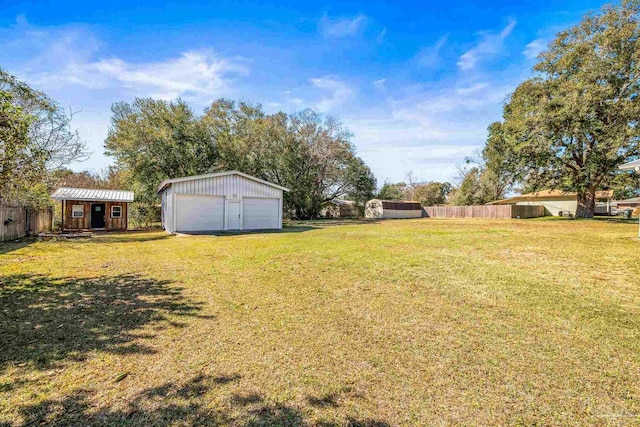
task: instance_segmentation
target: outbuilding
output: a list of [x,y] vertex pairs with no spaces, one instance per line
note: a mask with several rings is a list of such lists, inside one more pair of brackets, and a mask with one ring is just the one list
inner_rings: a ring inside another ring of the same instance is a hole
[[323,203],[320,212],[320,216],[324,218],[347,218],[356,217],[358,213],[358,208],[355,201],[347,200],[333,199]]
[[283,206],[283,194],[289,189],[238,171],[227,171],[202,175],[170,179],[163,181],[158,188],[161,198],[162,225],[167,232],[207,232],[212,231],[278,229],[282,228]]
[[397,219],[416,218],[421,218],[423,215],[423,209],[421,203],[416,201],[396,200],[388,200],[372,199],[367,202],[365,206],[365,218],[382,219],[393,218]]
[[128,216],[128,203],[135,201],[133,191],[80,188],[60,187],[51,195],[52,199],[61,201],[62,223],[62,230],[123,231],[127,230]]

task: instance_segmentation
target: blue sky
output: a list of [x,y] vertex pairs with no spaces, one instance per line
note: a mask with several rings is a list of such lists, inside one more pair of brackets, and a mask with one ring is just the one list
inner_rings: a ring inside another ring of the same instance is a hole
[[529,76],[537,54],[558,31],[577,22],[587,11],[599,8],[603,1],[579,0],[523,2],[454,0],[443,2],[275,2],[123,1],[113,0],[105,7],[89,2],[29,2],[0,0],[0,65],[76,112],[75,125],[93,153],[89,161],[72,165],[75,170],[103,168],[113,160],[103,155],[103,142],[109,126],[111,103],[137,97],[184,98],[199,112],[218,96],[262,104],[267,112],[291,112],[310,107],[339,117],[354,134],[353,141],[360,156],[370,165],[380,182],[402,180],[408,171],[424,180],[452,180],[465,159],[483,146],[488,124],[500,118],[503,99],[518,83]]

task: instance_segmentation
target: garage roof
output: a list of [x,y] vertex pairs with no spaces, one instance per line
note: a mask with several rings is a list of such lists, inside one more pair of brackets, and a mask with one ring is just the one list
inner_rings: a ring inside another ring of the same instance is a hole
[[171,184],[181,182],[203,179],[212,178],[230,175],[238,175],[243,177],[266,185],[288,192],[290,191],[289,189],[267,181],[258,178],[238,171],[227,171],[223,172],[220,172],[186,177],[170,179],[165,180],[158,186],[157,193],[162,191]]
[[50,196],[55,200],[75,200],[109,202],[134,202],[134,191],[81,188],[60,187]]

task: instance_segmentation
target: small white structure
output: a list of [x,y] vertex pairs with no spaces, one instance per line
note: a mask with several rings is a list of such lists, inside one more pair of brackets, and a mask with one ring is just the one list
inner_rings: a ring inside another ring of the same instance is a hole
[[162,224],[167,232],[200,232],[230,230],[282,229],[283,201],[283,192],[289,190],[283,187],[237,171],[229,171],[188,177],[171,179],[163,181],[158,188],[162,201]]
[[423,210],[421,204],[415,201],[393,200],[388,200],[372,199],[367,202],[365,206],[365,218],[379,219],[396,218],[394,219],[421,218],[423,215]]

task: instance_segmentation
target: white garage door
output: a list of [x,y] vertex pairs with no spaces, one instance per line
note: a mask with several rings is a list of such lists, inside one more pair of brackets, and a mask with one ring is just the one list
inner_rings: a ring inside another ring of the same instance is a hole
[[176,227],[178,232],[199,231],[223,230],[224,218],[224,198],[215,196],[176,195],[176,206],[177,220]]
[[256,229],[272,229],[279,228],[279,199],[253,198],[243,198],[243,229],[247,230]]

